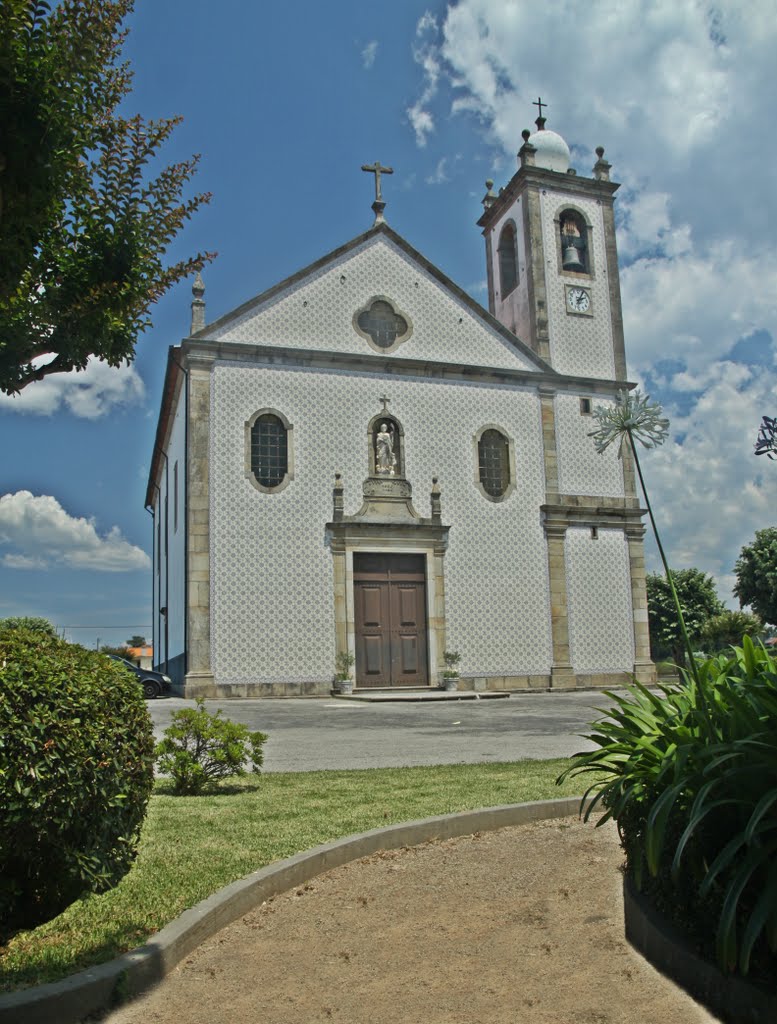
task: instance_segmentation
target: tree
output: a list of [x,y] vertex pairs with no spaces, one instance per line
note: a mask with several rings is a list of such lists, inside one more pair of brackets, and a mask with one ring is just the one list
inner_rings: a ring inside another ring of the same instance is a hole
[[42,617],[23,617],[11,617],[0,619],[0,635],[13,630],[22,629],[44,634],[48,637],[56,637],[56,632],[49,620]]
[[[685,662],[685,647],[676,607],[669,582],[666,577],[659,574],[648,574],[646,578],[651,645],[654,657],[668,652],[675,663],[682,666]],[[682,612],[689,638],[697,642],[708,619],[723,612],[724,608],[717,596],[712,577],[694,568],[682,570],[671,570],[671,577]]]
[[727,610],[709,618],[702,628],[701,634],[706,650],[714,652],[721,651],[733,646],[741,646],[742,638],[746,635],[754,638],[763,631],[763,625],[759,617],[744,612]]
[[132,635],[126,642],[126,646],[134,648],[146,646],[146,640],[144,636],[140,635]]
[[197,157],[166,167],[153,179],[145,171],[181,118],[144,121],[140,116],[122,117],[116,110],[131,88],[131,71],[119,59],[125,35],[121,25],[134,6],[132,0],[62,0],[52,10],[47,0],[4,0],[0,6],[0,208],[0,391],[14,393],[49,374],[83,368],[92,354],[115,366],[133,359],[138,335],[150,325],[150,307],[169,287],[214,257],[208,252],[166,267],[163,259],[168,245],[209,194],[182,201],[183,188],[195,172]]
[[734,592],[742,606],[748,605],[764,621],[777,626],[777,528],[767,528],[756,532],[754,541],[751,545],[743,547],[734,569],[737,579]]

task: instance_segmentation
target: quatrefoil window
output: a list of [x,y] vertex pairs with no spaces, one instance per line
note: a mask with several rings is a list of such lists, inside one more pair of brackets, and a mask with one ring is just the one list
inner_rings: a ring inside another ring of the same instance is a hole
[[354,317],[353,326],[359,334],[369,342],[374,349],[384,353],[394,349],[409,338],[412,332],[412,328],[406,316],[399,312],[390,300],[382,296],[372,298]]

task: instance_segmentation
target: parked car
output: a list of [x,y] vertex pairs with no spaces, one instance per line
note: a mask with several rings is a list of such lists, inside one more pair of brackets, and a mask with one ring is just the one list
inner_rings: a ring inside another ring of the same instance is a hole
[[169,694],[172,681],[170,677],[154,670],[140,668],[118,655],[108,654],[109,658],[119,663],[136,675],[142,686],[143,694],[146,699],[152,699],[164,694]]

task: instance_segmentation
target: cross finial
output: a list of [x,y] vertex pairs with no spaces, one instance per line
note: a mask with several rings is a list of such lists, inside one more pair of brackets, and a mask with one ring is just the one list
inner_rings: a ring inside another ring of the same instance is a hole
[[542,102],[539,96],[537,101],[534,101],[532,105],[538,106],[539,116],[542,119],[542,108],[548,106],[548,104]]
[[379,223],[384,220],[383,211],[386,205],[382,197],[381,184],[381,174],[393,174],[393,168],[382,166],[378,160],[372,165],[362,165],[362,171],[375,174],[375,200],[371,206],[375,214],[375,224]]
[[378,399],[382,404],[383,406],[382,412],[387,412],[387,406],[390,401],[387,397],[383,396]]

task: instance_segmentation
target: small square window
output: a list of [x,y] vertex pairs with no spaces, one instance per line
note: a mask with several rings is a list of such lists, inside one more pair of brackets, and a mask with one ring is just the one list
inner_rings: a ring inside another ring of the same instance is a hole
[[580,398],[580,410],[581,414],[586,415],[590,415],[592,411],[592,404],[590,398]]
[[591,539],[593,540],[597,540],[598,538],[598,527],[592,525],[591,530]]

